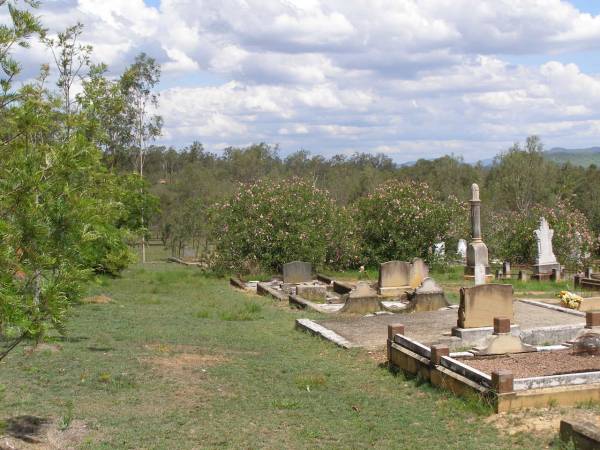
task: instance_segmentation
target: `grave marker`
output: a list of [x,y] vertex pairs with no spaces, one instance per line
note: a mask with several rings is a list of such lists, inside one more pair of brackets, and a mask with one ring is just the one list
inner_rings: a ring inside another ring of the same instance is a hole
[[560,266],[553,251],[552,244],[552,240],[554,232],[549,226],[547,221],[544,217],[540,217],[540,225],[538,229],[534,231],[537,243],[537,249],[538,251],[535,265],[534,266],[534,274],[548,274],[552,273],[552,269],[556,269],[560,272]]
[[312,267],[310,263],[298,261],[294,261],[283,265],[283,283],[300,283],[310,281],[312,280]]
[[402,261],[389,261],[384,263],[380,264],[378,285],[379,289],[379,294],[385,296],[392,296],[401,295],[410,287],[409,282],[411,267],[410,263]]
[[458,318],[457,327],[462,328],[491,327],[494,322],[494,317],[506,317],[513,321],[514,319],[513,304],[513,285],[487,284],[470,287],[464,287],[460,289],[460,304],[458,312]]

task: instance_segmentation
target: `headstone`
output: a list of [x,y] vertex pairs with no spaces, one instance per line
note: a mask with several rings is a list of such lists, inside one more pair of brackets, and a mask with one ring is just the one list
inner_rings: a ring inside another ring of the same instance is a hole
[[510,263],[509,261],[505,261],[503,264],[502,269],[502,273],[504,278],[506,279],[510,279],[511,277],[511,268]]
[[560,266],[553,252],[552,241],[554,230],[550,229],[548,222],[544,217],[540,217],[540,225],[538,229],[534,231],[537,243],[537,254],[536,263],[534,266],[534,274],[548,274],[552,272],[552,269],[556,269],[560,271]]
[[513,304],[513,285],[489,284],[470,287],[464,287],[460,289],[460,304],[458,312],[458,319],[457,326],[460,328],[467,328],[486,327],[493,326],[494,321],[494,317],[506,317],[513,321],[514,319]]
[[441,256],[439,257],[445,256],[445,242],[439,242],[434,244],[434,254],[437,256]]
[[475,285],[481,285],[486,283],[486,268],[482,265],[476,265],[474,271],[474,277]]
[[587,267],[585,270],[585,278],[591,278],[593,273],[593,269],[591,267]]
[[528,281],[528,275],[526,271],[522,270],[521,269],[518,273],[518,280],[521,281]]
[[184,246],[182,259],[186,261],[192,261],[196,259],[196,251],[194,247],[188,246]]
[[312,267],[310,263],[298,261],[294,261],[283,265],[283,279],[284,283],[298,283],[307,282],[312,280]]
[[479,196],[479,188],[477,184],[472,184],[472,197],[470,201],[471,209],[471,240],[467,248],[467,264],[465,268],[465,275],[470,276],[474,276],[475,267],[479,265],[485,266],[486,274],[489,272],[488,253],[487,247],[483,242],[481,232],[480,214],[481,202]]
[[420,286],[424,279],[428,278],[429,271],[428,267],[425,263],[422,258],[415,258],[412,263],[410,268],[409,277],[409,286],[412,288],[416,288]]
[[356,288],[348,294],[344,305],[340,311],[344,313],[363,314],[373,313],[382,309],[377,292],[373,289],[371,287],[368,282],[361,282],[363,281],[357,283]]
[[463,260],[466,259],[467,253],[467,241],[464,239],[459,239],[457,249],[457,253]]
[[406,312],[412,312],[435,311],[450,305],[446,300],[443,289],[430,277],[424,279],[420,287],[417,288],[414,292],[409,295],[410,306],[408,307]]
[[296,295],[310,301],[314,301],[321,302],[325,301],[327,297],[327,289],[325,285],[315,284],[301,284],[296,287]]
[[497,280],[501,280],[503,278],[502,271],[499,269],[497,269],[495,273],[495,279]]
[[402,261],[391,261],[380,264],[378,285],[379,289],[379,294],[385,296],[394,296],[401,295],[410,287],[409,282],[411,267],[410,263]]

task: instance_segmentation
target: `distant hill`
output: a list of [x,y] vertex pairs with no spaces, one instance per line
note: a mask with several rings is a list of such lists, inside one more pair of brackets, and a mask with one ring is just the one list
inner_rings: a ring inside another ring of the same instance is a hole
[[545,157],[549,160],[559,163],[563,163],[570,162],[571,164],[586,167],[593,164],[600,166],[600,147],[595,147],[576,149],[568,149],[557,147],[544,152]]

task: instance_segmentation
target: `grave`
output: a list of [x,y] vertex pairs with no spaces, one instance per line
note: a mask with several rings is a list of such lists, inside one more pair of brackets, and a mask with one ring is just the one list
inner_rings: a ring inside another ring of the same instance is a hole
[[410,289],[409,280],[410,282],[411,264],[403,261],[389,261],[384,263],[380,264],[379,270],[378,289],[379,296],[390,297],[402,296],[408,288]]
[[297,283],[308,282],[312,280],[312,267],[310,263],[298,261],[294,261],[283,265],[283,283]]
[[340,311],[344,313],[359,314],[367,314],[382,310],[382,307],[380,303],[380,299],[375,290],[366,282],[358,282],[355,289],[348,294],[346,298],[343,306]]
[[487,327],[492,326],[495,317],[508,317],[512,322],[514,319],[513,304],[513,290],[512,285],[486,284],[472,287],[464,287],[460,289],[460,302],[457,325],[458,328],[470,328]]
[[535,277],[539,278],[540,275],[551,275],[554,268],[560,274],[561,267],[554,254],[552,246],[552,240],[554,232],[549,226],[547,221],[544,217],[540,217],[540,225],[538,229],[534,231],[537,244],[537,252],[536,263],[533,267],[533,272]]
[[457,247],[457,254],[463,259],[461,260],[466,260],[467,252],[467,241],[464,239],[459,239]]
[[412,312],[435,311],[449,306],[449,304],[445,297],[444,290],[430,277],[424,279],[421,285],[408,295],[409,306],[406,308],[406,312]]
[[480,265],[484,267],[486,275],[489,274],[488,250],[482,239],[480,217],[481,202],[479,196],[479,188],[477,184],[472,184],[472,197],[470,201],[471,211],[471,240],[467,248],[467,263],[465,267],[465,275],[467,278],[474,277],[476,266]]
[[[388,362],[391,369],[399,369],[406,373],[418,376],[436,386],[449,390],[458,395],[481,395],[494,406],[496,412],[504,412],[513,410],[546,407],[551,403],[562,406],[569,406],[600,400],[600,360],[597,356],[600,352],[600,335],[596,330],[600,329],[600,312],[587,312],[586,317],[586,332],[572,345],[568,341],[560,345],[538,346],[533,349],[526,346],[520,349],[520,343],[510,335],[510,324],[507,319],[497,318],[495,325],[495,333],[497,337],[489,339],[488,350],[492,349],[492,354],[482,354],[475,351],[450,353],[450,348],[446,345],[435,344],[429,346],[407,335],[408,328],[405,324],[397,322],[389,325],[387,334]],[[500,342],[503,337],[508,348],[492,347]]]

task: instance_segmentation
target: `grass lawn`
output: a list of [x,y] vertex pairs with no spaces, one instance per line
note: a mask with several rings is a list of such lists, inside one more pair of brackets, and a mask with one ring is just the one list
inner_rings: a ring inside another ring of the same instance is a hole
[[118,279],[102,279],[90,288],[91,294],[107,294],[114,300],[108,304],[83,304],[74,308],[67,338],[58,341],[61,352],[36,352],[27,356],[21,346],[0,364],[0,420],[26,414],[48,418],[82,420],[92,429],[79,445],[87,449],[155,448],[159,449],[224,448],[343,448],[472,449],[543,448],[554,436],[541,438],[521,433],[511,436],[501,434],[485,419],[489,411],[472,401],[464,401],[413,380],[393,375],[381,364],[384,356],[340,349],[327,342],[294,330],[294,319],[312,314],[294,311],[267,298],[247,295],[230,288],[225,280],[205,277],[198,269],[160,263],[134,266]]

